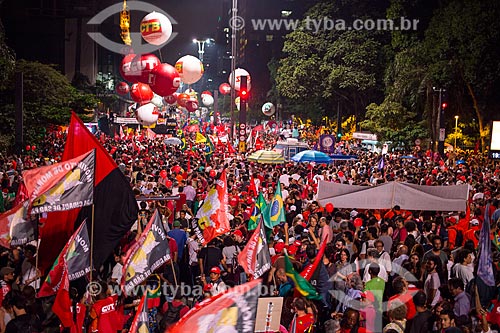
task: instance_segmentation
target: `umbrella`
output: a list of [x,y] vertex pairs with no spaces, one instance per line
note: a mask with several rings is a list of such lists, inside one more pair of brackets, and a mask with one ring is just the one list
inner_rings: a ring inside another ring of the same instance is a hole
[[249,156],[247,158],[249,161],[264,164],[279,164],[284,163],[284,159],[282,155],[279,153],[274,151],[264,150],[260,150],[253,153]]
[[326,154],[322,152],[313,150],[306,150],[301,152],[300,152],[295,155],[291,158],[292,161],[299,162],[306,162],[325,163],[331,163],[332,159]]
[[172,137],[165,139],[164,142],[166,145],[182,145],[182,141],[179,138],[175,137]]

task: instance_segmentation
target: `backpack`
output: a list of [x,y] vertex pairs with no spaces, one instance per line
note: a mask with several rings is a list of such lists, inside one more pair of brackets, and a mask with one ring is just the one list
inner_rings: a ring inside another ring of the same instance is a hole
[[163,315],[159,322],[159,327],[161,331],[162,332],[169,327],[179,321],[180,317],[180,312],[181,310],[184,306],[184,304],[179,305],[178,307],[173,307],[172,302],[168,302],[168,308],[167,312]]

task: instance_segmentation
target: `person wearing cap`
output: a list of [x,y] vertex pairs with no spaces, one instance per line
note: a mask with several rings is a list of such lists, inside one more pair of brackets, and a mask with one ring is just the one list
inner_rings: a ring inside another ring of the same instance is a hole
[[178,263],[182,262],[184,248],[187,241],[187,235],[185,231],[186,230],[181,229],[181,224],[179,220],[175,220],[173,224],[173,229],[168,232],[168,236],[174,239],[177,245],[178,251]]
[[204,275],[201,276],[201,280],[204,286],[210,284],[211,286],[210,292],[212,296],[215,296],[219,294],[224,292],[227,288],[226,284],[222,281],[221,276],[221,270],[219,267],[215,266],[210,269],[209,273],[209,277],[208,281]]
[[0,278],[1,276],[0,285],[0,304],[1,304],[8,292],[9,293],[13,288],[13,286],[15,282],[15,274],[14,276],[15,269],[11,267],[5,266],[7,267],[2,267],[0,270]]
[[473,241],[475,249],[476,248],[477,248],[479,242],[480,222],[478,218],[472,218],[470,222],[470,226],[468,230],[464,233],[464,243],[469,240]]
[[377,314],[374,304],[376,299],[371,291],[361,292],[360,313],[363,318],[365,323],[364,326],[368,332],[376,332],[376,327],[375,322]]

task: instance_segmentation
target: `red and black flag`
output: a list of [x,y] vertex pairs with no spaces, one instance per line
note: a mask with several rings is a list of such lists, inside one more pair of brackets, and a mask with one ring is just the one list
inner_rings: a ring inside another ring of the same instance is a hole
[[43,297],[52,295],[56,293],[64,282],[64,274],[69,281],[75,280],[85,275],[90,272],[90,244],[86,222],[83,222],[69,240],[54,263],[47,277],[38,294],[38,297]]
[[148,305],[147,298],[147,292],[142,297],[138,306],[137,311],[135,315],[132,323],[128,332],[131,333],[149,333]]
[[123,272],[121,284],[125,294],[129,294],[134,288],[145,280],[158,268],[170,260],[170,253],[169,242],[158,211],[156,210],[140,237],[128,251],[126,257],[123,267]]
[[[68,131],[68,135],[62,160],[67,161],[96,148],[96,160],[94,198],[94,218],[93,261],[94,267],[99,267],[108,257],[118,244],[120,239],[128,232],[137,218],[138,210],[137,203],[129,183],[112,158],[77,116],[73,113]],[[75,225],[79,225],[83,220],[87,219],[89,230],[91,230],[92,212],[92,206],[87,206],[68,211],[49,213],[42,228],[40,228],[40,235],[42,239],[39,255],[39,264],[42,269],[48,268],[66,241],[71,235],[75,229]]]
[[26,200],[8,211],[0,215],[0,245],[8,248],[23,245],[37,239],[36,233],[37,227],[37,220],[28,214],[28,201]]
[[241,285],[239,285],[198,304],[182,317],[179,322],[169,329],[167,333],[176,333],[187,332],[193,333],[226,332],[253,333],[255,324],[258,298],[259,292],[260,278]]
[[246,273],[252,275],[255,279],[258,278],[271,268],[271,260],[262,218],[261,216],[260,222],[243,250],[238,255],[238,263],[242,266]]
[[95,166],[95,149],[77,157],[63,162],[30,170],[23,172],[23,177],[31,207],[30,214],[37,214],[49,212],[70,210],[76,208],[92,205],[93,201],[94,180]]

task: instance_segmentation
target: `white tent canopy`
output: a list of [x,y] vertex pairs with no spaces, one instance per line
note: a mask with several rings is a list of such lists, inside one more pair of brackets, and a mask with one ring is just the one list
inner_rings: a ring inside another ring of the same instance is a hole
[[367,186],[349,185],[323,181],[320,181],[318,189],[318,201],[323,206],[330,202],[337,208],[381,209],[389,209],[397,205],[406,210],[447,211],[465,211],[468,194],[468,184],[447,186],[424,186],[406,183],[392,182],[373,187]]

